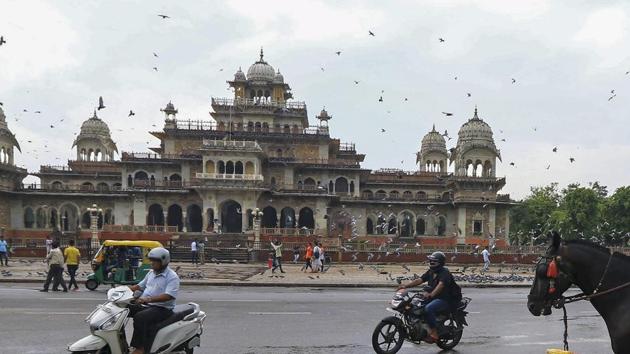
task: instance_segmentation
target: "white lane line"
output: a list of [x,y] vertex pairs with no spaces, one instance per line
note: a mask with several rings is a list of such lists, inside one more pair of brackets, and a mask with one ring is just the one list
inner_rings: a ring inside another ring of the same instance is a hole
[[210,300],[210,302],[271,302],[274,300],[263,299],[265,300],[259,300],[251,299],[253,300],[243,299],[213,299],[215,300]]
[[28,315],[83,315],[85,316],[89,314],[88,312],[23,312],[23,314]]
[[365,299],[367,300],[363,300],[363,302],[381,302],[385,303],[389,301],[388,300],[378,299],[379,300],[373,299]]
[[104,299],[96,298],[76,298],[58,297],[48,297],[47,300],[63,300],[82,301],[100,301],[100,302],[104,301]]
[[468,314],[480,314],[483,312],[477,311],[469,311]]
[[249,315],[310,315],[313,313],[309,312],[248,312]]

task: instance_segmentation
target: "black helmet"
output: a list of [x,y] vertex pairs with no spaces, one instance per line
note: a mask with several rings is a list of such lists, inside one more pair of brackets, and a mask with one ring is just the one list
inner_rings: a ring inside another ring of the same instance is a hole
[[439,251],[437,251],[428,256],[429,263],[431,268],[434,269],[438,268],[445,265],[446,257],[444,253]]

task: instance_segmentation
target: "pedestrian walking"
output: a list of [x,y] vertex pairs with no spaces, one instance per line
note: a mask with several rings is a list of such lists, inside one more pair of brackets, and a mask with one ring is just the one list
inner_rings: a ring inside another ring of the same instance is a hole
[[49,234],[48,236],[47,234],[45,242],[46,251],[46,255],[48,255],[50,252],[52,248],[52,242],[53,242]]
[[306,246],[306,251],[304,254],[304,264],[300,270],[304,272],[306,272],[307,269],[311,268],[312,271],[313,269],[312,261],[313,255],[313,244],[309,242]]
[[483,259],[484,263],[483,270],[484,272],[489,270],[490,260],[490,253],[488,249],[488,246],[486,246],[482,252]]
[[71,288],[74,284],[74,291],[78,291],[79,289],[78,285],[75,278],[79,265],[80,255],[80,251],[75,247],[75,243],[74,239],[69,241],[69,246],[65,248],[64,252],[64,256],[66,265],[70,278],[68,285],[68,288]]
[[312,264],[312,269],[311,273],[319,272],[320,271],[321,263],[320,257],[321,253],[321,249],[318,242],[314,242],[315,245],[313,249]]
[[5,239],[4,240],[4,236],[0,236],[0,266],[2,266],[3,264],[3,259],[5,264],[3,265],[8,266],[8,245]]
[[206,264],[205,263],[205,242],[206,241],[202,240],[198,242],[198,262],[202,265]]
[[197,265],[198,265],[198,246],[197,239],[196,239],[191,242],[191,260],[192,264]]
[[293,261],[294,265],[295,263],[296,265],[299,260],[300,256],[300,253],[299,246],[295,245],[293,248]]
[[274,273],[277,268],[279,268],[282,274],[286,272],[283,270],[281,261],[282,255],[283,246],[281,242],[277,239],[274,245],[274,242],[271,242],[271,245],[274,250],[274,264],[272,269],[272,273]]
[[325,254],[323,246],[321,242],[319,243],[320,253],[320,263],[321,263],[320,267],[320,271],[323,272],[324,272],[325,258]]
[[59,248],[59,241],[54,240],[51,244],[51,251],[46,255],[45,261],[48,262],[49,268],[46,280],[44,284],[44,288],[39,291],[47,292],[50,285],[51,281],[53,282],[53,291],[59,291],[58,286],[61,285],[63,289],[63,292],[67,292],[67,288],[65,283],[63,280],[63,272],[64,258],[63,254]]

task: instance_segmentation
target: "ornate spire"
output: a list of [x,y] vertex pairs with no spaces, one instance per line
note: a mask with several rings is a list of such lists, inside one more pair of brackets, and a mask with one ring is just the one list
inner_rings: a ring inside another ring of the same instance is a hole
[[261,45],[260,56],[260,62],[264,62],[263,57],[264,57],[263,48]]
[[435,128],[435,124],[433,124],[432,132],[437,132]]
[[476,106],[475,104],[474,114],[473,119],[479,119],[478,114],[477,104]]
[[99,119],[97,115],[97,113],[95,109],[93,112],[93,116],[91,118],[95,119]]

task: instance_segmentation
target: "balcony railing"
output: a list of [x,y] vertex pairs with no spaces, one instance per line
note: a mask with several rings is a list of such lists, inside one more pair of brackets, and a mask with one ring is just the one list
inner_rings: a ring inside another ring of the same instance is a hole
[[256,181],[263,181],[263,176],[259,174],[237,174],[215,173],[196,173],[196,178],[203,179],[212,179],[233,180]]
[[358,161],[335,159],[304,158],[286,157],[269,157],[268,161],[272,163],[292,163],[308,165],[321,165],[325,166],[346,167],[355,168],[360,166]]
[[54,183],[52,184],[30,184],[22,185],[18,187],[18,191],[27,192],[45,192],[68,193],[119,193],[123,189],[119,186],[106,187],[89,185],[78,185],[60,184]]
[[234,140],[225,140],[207,139],[203,139],[203,146],[207,148],[221,148],[233,150],[255,150],[262,151],[261,147],[256,141]]
[[162,154],[142,152],[121,152],[121,161],[147,160],[151,160],[174,159],[200,159],[202,155],[194,154]]
[[211,100],[213,108],[225,109],[236,108],[240,109],[244,108],[265,109],[269,110],[286,109],[291,111],[296,110],[302,111],[306,110],[306,103],[299,101],[291,101],[279,102],[270,100],[239,98],[234,99],[226,98],[214,98],[213,96],[212,101]]
[[355,144],[353,143],[340,143],[339,148],[340,151],[347,152],[354,152],[356,151]]
[[174,233],[178,232],[178,226],[149,225],[144,225],[140,226],[136,225],[103,225],[103,231],[114,232],[126,232],[159,233]]

